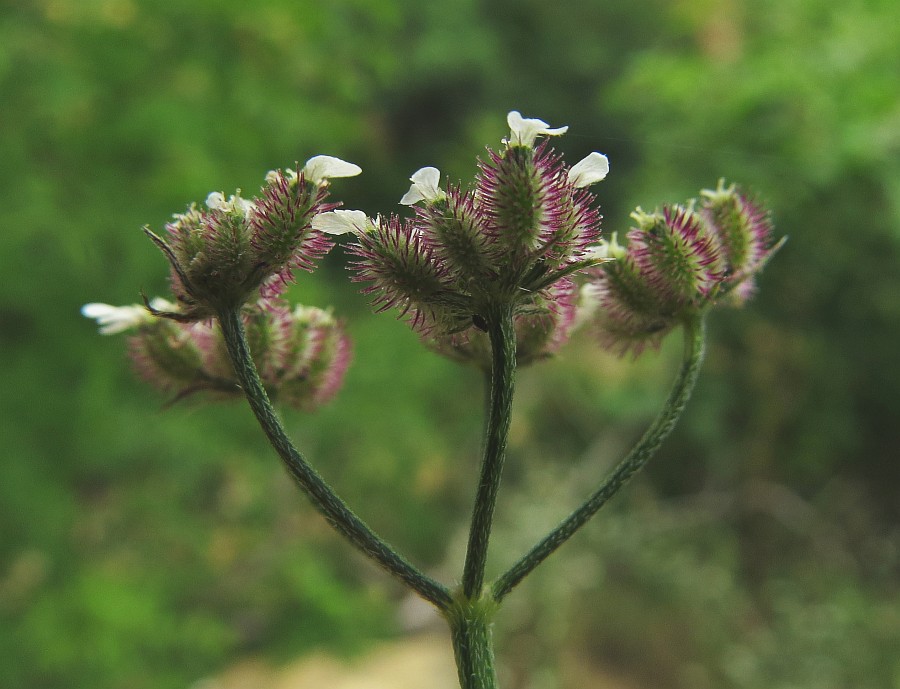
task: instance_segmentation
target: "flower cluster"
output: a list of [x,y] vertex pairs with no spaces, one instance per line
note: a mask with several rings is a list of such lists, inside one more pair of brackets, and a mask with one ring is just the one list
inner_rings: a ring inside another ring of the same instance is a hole
[[511,130],[500,151],[490,151],[471,187],[441,186],[439,169],[424,167],[410,177],[412,184],[400,204],[415,205],[415,217],[401,218],[396,215],[371,219],[360,211],[335,211],[318,216],[312,224],[327,233],[353,232],[358,241],[353,245],[355,280],[371,283],[363,292],[372,295],[377,310],[395,308],[439,351],[467,360],[484,361],[482,333],[496,308],[512,307],[520,337],[520,360],[531,361],[551,352],[563,342],[573,319],[575,299],[571,276],[598,263],[596,244],[599,239],[600,218],[587,187],[605,177],[609,168],[606,156],[593,152],[570,169],[546,143],[536,144],[537,137],[562,135],[567,128],[550,128],[546,123],[511,112],[507,119]]
[[[242,316],[250,350],[261,378],[270,396],[290,406],[310,411],[329,400],[340,387],[350,359],[350,344],[342,326],[327,312],[318,308],[299,306],[292,308],[281,299],[264,299],[243,308]],[[118,307],[95,303],[83,306],[83,314],[98,321],[104,334],[133,330],[129,343],[129,351],[136,370],[148,383],[179,399],[198,393],[206,393],[214,397],[239,397],[242,393],[235,379],[221,330],[214,320],[184,322],[155,316],[147,309],[138,305]],[[178,306],[156,298],[150,305],[160,312],[173,313]]]
[[301,169],[270,172],[258,198],[244,200],[239,192],[226,199],[222,192],[212,192],[207,198],[204,210],[193,204],[184,213],[175,215],[172,222],[166,225],[167,237],[163,238],[148,230],[144,230],[168,258],[171,268],[171,284],[178,308],[165,315],[184,322],[203,321],[224,309],[234,309],[261,296],[272,297],[280,293],[296,268],[309,270],[332,246],[330,240],[310,224],[316,214],[333,209],[335,205],[325,203],[329,178],[358,175],[361,170],[356,165],[328,156],[314,156]]
[[611,240],[601,242],[602,253],[613,260],[598,268],[594,281],[587,286],[599,302],[598,321],[602,344],[622,354],[632,352],[636,357],[647,346],[657,347],[664,336],[686,318],[713,304],[741,305],[752,293],[755,276],[780,246],[772,244],[772,226],[768,211],[750,199],[733,185],[726,187],[721,180],[716,189],[702,191],[700,205],[693,201],[685,206],[678,205],[648,214],[639,208],[631,215],[636,224],[628,233],[626,247],[618,245],[615,234]]
[[[514,320],[517,344],[516,351],[517,367],[526,366],[551,357],[565,344],[581,319],[580,312],[584,310],[580,302],[580,292],[574,281],[561,280],[547,288],[542,295],[538,296],[530,310],[519,313]],[[434,351],[453,360],[478,367],[487,373],[491,370],[491,346],[488,334],[476,326],[457,333],[434,335],[425,338],[425,344]]]

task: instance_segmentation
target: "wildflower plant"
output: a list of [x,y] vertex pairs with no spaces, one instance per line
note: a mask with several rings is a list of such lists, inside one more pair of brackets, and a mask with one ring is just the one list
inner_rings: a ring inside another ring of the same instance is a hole
[[[368,215],[327,201],[331,178],[355,176],[359,167],[329,156],[315,156],[300,169],[270,172],[257,198],[211,192],[203,206],[193,204],[166,226],[165,236],[144,230],[168,259],[173,299],[145,299],[145,306],[84,305],[83,315],[97,320],[104,335],[129,331],[129,349],[138,374],[176,399],[201,394],[214,399],[244,395],[270,443],[302,490],[330,524],[353,545],[434,606],[448,622],[462,689],[497,688],[491,636],[492,622],[506,595],[580,528],[648,461],[674,426],[691,393],[703,360],[705,315],[715,305],[741,305],[753,292],[756,275],[776,250],[768,212],[733,185],[701,192],[700,199],[649,213],[637,208],[624,244],[600,237],[600,216],[592,188],[610,172],[607,157],[595,151],[570,167],[548,142],[568,130],[513,112],[507,116],[510,132],[497,150],[487,150],[470,185],[446,182],[437,168],[424,166],[410,177],[411,186],[399,201],[412,212]],[[288,304],[281,295],[296,269],[311,270],[334,243],[330,236],[349,233],[351,279],[362,284],[376,311],[395,310],[433,351],[483,370],[489,387],[482,460],[459,585],[450,587],[426,575],[358,518],[299,452],[284,431],[272,400],[310,412],[336,394],[348,364],[350,345],[341,323],[326,310]],[[599,344],[621,354],[637,355],[680,326],[684,336],[684,359],[663,409],[639,441],[574,511],[499,576],[488,581],[486,567],[494,510],[506,453],[517,367],[552,356],[581,324],[592,330]]]

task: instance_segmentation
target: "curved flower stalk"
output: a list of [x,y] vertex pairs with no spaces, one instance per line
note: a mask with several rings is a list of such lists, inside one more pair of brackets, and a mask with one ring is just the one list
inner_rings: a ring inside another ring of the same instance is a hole
[[180,397],[202,392],[217,396],[244,395],[269,441],[302,490],[328,522],[352,544],[441,610],[450,606],[450,592],[418,570],[358,518],[318,474],[289,440],[269,396],[308,411],[328,400],[340,387],[349,359],[349,342],[340,324],[320,308],[292,307],[278,298],[296,268],[312,270],[315,261],[333,246],[327,235],[335,228],[315,221],[322,213],[351,225],[357,214],[342,215],[333,211],[337,204],[324,204],[330,178],[352,176],[361,172],[357,166],[329,156],[314,156],[301,169],[269,172],[259,197],[247,200],[237,193],[227,198],[220,191],[209,194],[203,211],[194,204],[167,226],[167,240],[145,230],[170,261],[172,287],[177,303],[145,300],[145,308],[88,304],[82,309],[85,316],[97,319],[104,334],[135,329],[131,342],[131,353],[139,372],[153,384]]
[[[245,307],[241,314],[251,353],[258,366],[263,383],[270,396],[289,406],[310,412],[330,400],[341,386],[350,361],[350,343],[342,325],[329,312],[313,307],[297,306],[292,309],[283,299],[264,299]],[[90,303],[83,308],[84,315],[98,320],[103,326],[100,332],[108,334],[133,330],[129,340],[129,353],[137,373],[149,384],[180,399],[202,393],[214,399],[243,397],[243,393],[234,373],[220,326],[216,321],[180,322],[173,319],[154,316],[144,307],[113,307]],[[134,316],[128,324],[122,320],[116,330],[109,330],[107,317],[97,312],[115,310],[124,316],[133,312]],[[167,313],[173,313],[176,306],[160,300],[153,300],[154,307]]]
[[621,354],[630,352],[636,357],[647,347],[658,347],[664,337],[686,319],[715,304],[740,305],[752,292],[755,276],[785,240],[773,245],[771,222],[767,211],[744,196],[734,185],[727,187],[721,182],[715,191],[703,190],[699,210],[693,201],[686,206],[676,205],[649,214],[639,208],[631,215],[636,224],[628,233],[626,246],[619,246],[614,235],[611,241],[602,243],[602,252],[614,260],[599,267],[590,286],[600,304],[597,321],[601,344]]
[[357,165],[328,156],[314,156],[301,169],[269,172],[258,198],[244,200],[238,192],[227,199],[221,191],[208,194],[204,209],[194,204],[166,225],[167,237],[163,238],[145,228],[147,234],[162,251],[170,263],[172,290],[179,308],[164,314],[173,319],[187,322],[208,319],[223,309],[234,308],[263,296],[277,296],[292,279],[294,269],[312,270],[315,262],[331,249],[332,244],[326,235],[311,226],[316,214],[333,209],[336,204],[327,204],[329,178],[353,176],[361,171]]
[[536,360],[554,351],[567,337],[573,314],[571,276],[602,262],[595,249],[600,236],[600,216],[587,187],[605,178],[609,168],[606,157],[595,152],[570,168],[544,143],[537,144],[538,137],[562,135],[567,128],[550,128],[544,121],[525,118],[515,111],[508,115],[510,134],[499,151],[490,151],[471,186],[440,185],[440,171],[433,167],[424,167],[410,176],[411,186],[400,203],[416,207],[412,218],[389,217],[363,220],[337,211],[323,214],[316,222],[327,231],[355,233],[357,241],[350,249],[355,256],[353,280],[371,283],[363,292],[371,295],[377,311],[396,308],[433,348],[454,358],[488,364],[486,329],[490,314],[500,306],[511,308],[517,329],[528,344],[519,354],[522,362]]
[[690,397],[698,377],[703,362],[705,346],[705,331],[704,314],[697,314],[684,321],[684,349],[681,367],[662,410],[644,434],[625,457],[606,477],[595,491],[576,509],[503,574],[494,581],[491,587],[492,599],[498,603],[516,586],[592,518],[652,457],[674,428]]

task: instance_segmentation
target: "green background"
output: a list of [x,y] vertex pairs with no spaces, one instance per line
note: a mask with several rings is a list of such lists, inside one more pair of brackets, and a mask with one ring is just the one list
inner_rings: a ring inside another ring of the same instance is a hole
[[[142,234],[213,190],[255,192],[265,172],[323,152],[360,164],[363,176],[334,182],[334,197],[371,213],[395,211],[413,170],[435,164],[452,179],[470,179],[486,144],[497,146],[511,108],[571,130],[554,144],[573,162],[594,149],[609,155],[613,172],[597,188],[606,232],[627,230],[631,208],[685,200],[723,176],[746,185],[773,208],[777,229],[791,238],[760,280],[760,295],[741,311],[714,314],[707,366],[681,425],[643,476],[511,598],[498,623],[498,651],[508,687],[577,687],[558,668],[574,655],[632,678],[639,687],[900,688],[900,461],[898,337],[900,333],[900,5],[893,0],[725,0],[544,2],[503,0],[282,1],[28,0],[0,3],[0,387],[0,687],[183,688],[249,654],[262,653],[276,662],[321,646],[349,655],[404,631],[394,612],[404,593],[335,538],[291,486],[242,404],[173,406],[132,378],[120,337],[102,337],[78,312],[83,302],[131,303],[166,290],[165,261]],[[375,528],[442,580],[456,581],[478,461],[481,380],[424,350],[402,322],[370,313],[337,248],[314,275],[301,275],[292,296],[308,304],[333,307],[354,336],[355,359],[340,397],[315,415],[285,414],[287,426],[316,466]],[[491,569],[497,573],[565,513],[641,431],[660,404],[679,355],[677,337],[637,363],[608,356],[583,331],[557,359],[522,373]]]

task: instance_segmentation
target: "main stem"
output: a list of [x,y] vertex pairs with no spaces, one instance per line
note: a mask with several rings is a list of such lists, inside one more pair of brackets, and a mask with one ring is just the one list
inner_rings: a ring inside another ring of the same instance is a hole
[[498,683],[494,663],[492,632],[492,619],[497,607],[496,603],[487,596],[476,600],[458,599],[444,614],[450,626],[452,642],[461,689],[497,689]]
[[471,600],[479,598],[484,582],[485,568],[497,494],[500,484],[511,418],[516,362],[516,337],[514,329],[512,307],[506,305],[495,309],[486,316],[492,352],[491,387],[481,472],[471,523],[462,584],[465,598]]
[[461,588],[455,592],[453,605],[444,611],[450,627],[459,680],[462,689],[497,689],[498,685],[494,662],[492,620],[498,606],[489,592],[483,589],[488,549],[496,499],[501,480],[511,418],[516,362],[516,338],[511,307],[494,309],[486,318],[491,346],[492,360],[488,402],[486,408],[485,432],[481,473],[474,506]]
[[574,534],[582,526],[614,495],[619,491],[632,476],[646,464],[672,430],[686,405],[695,385],[704,356],[705,338],[705,326],[703,314],[699,314],[684,322],[684,351],[682,364],[678,375],[662,410],[640,440],[590,497],[494,583],[492,589],[494,599],[499,602],[506,595],[526,576]]
[[453,601],[447,588],[428,577],[407,561],[357,517],[308,463],[291,442],[267,395],[250,354],[239,309],[221,311],[218,317],[235,373],[253,412],[267,437],[292,476],[326,520],[355,546],[389,572],[441,610],[446,610]]

